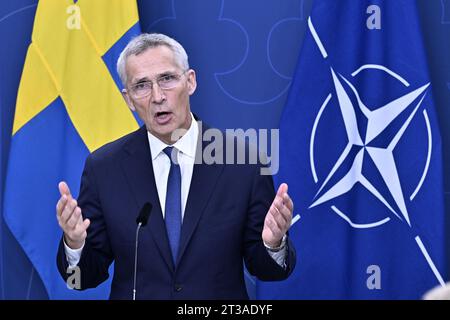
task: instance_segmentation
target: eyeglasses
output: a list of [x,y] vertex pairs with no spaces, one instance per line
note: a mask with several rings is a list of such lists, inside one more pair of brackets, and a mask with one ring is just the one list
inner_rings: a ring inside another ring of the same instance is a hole
[[[161,90],[170,90],[178,86],[181,81],[181,77],[189,70],[186,70],[180,74],[171,74],[173,73],[164,74],[157,78],[156,81]],[[135,84],[130,87],[130,93],[134,98],[138,99],[146,97],[151,95],[153,88],[154,82],[150,81],[145,81],[139,82]]]

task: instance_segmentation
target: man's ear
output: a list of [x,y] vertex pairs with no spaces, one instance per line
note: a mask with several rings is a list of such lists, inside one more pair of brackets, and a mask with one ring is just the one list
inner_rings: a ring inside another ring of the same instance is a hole
[[135,108],[131,99],[126,89],[122,89],[121,93],[125,100],[127,104],[131,111],[136,111],[136,108]]
[[194,70],[190,69],[187,72],[187,79],[188,91],[189,95],[191,95],[195,92],[197,85],[196,78],[196,74]]

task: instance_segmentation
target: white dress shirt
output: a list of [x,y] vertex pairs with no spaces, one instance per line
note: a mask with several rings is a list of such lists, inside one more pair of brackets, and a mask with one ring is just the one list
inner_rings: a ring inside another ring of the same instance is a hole
[[[191,113],[192,120],[190,127],[184,135],[172,146],[177,149],[178,158],[177,159],[180,166],[181,175],[182,219],[183,219],[193,172],[197,144],[199,132],[199,127],[197,122]],[[165,205],[167,186],[167,182],[170,169],[171,161],[167,155],[163,151],[168,145],[149,132],[147,130],[149,143],[151,153],[154,176],[163,217],[165,217]],[[80,248],[75,250],[70,248],[64,242],[66,256],[70,267],[76,266],[79,262],[84,245]],[[269,255],[281,266],[284,266],[286,253],[286,248],[276,252],[272,252],[268,250]]]
[[[183,218],[193,172],[199,129],[197,121],[196,121],[191,114],[192,119],[191,126],[187,131],[176,143],[172,145],[177,151],[177,160],[180,167],[181,175],[182,220]],[[154,135],[147,131],[152,158],[154,176],[163,217],[165,217],[165,203],[168,177],[171,164],[171,160],[163,151],[168,145],[160,140]]]

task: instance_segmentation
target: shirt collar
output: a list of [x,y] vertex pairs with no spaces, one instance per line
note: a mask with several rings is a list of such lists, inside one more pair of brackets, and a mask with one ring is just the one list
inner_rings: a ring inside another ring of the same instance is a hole
[[[175,147],[179,151],[191,158],[194,159],[195,157],[197,142],[199,131],[198,124],[191,112],[191,125],[187,131],[176,143],[171,146]],[[152,134],[147,130],[148,138],[151,152],[152,156],[152,160],[155,160],[164,149],[169,146],[165,143]]]

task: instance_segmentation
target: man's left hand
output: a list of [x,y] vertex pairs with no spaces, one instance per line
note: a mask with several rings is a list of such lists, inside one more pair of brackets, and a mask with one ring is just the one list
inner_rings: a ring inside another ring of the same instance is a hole
[[262,239],[266,245],[274,248],[280,246],[282,238],[290,227],[293,213],[293,203],[287,192],[288,190],[288,185],[284,183],[280,185],[280,186],[273,202],[265,218],[263,231],[262,235]]

